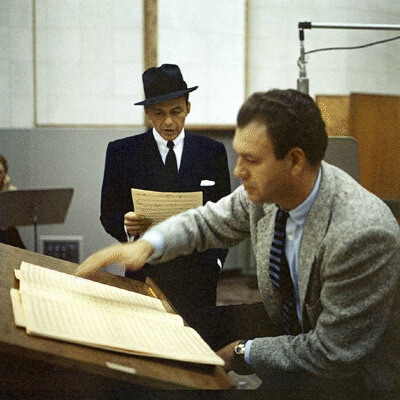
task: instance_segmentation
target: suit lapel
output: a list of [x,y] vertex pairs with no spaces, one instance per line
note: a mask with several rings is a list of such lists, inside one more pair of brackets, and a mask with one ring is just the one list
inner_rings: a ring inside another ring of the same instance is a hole
[[161,191],[165,191],[168,186],[168,182],[165,182],[164,176],[165,172],[165,168],[158,147],[151,130],[148,132],[147,139],[144,143],[145,150],[143,153],[145,156],[144,163],[147,167],[144,171],[147,177],[145,184],[147,188],[152,188],[151,190]]
[[[331,171],[327,168],[325,163],[323,163],[321,184],[316,198],[308,216],[304,230],[300,253],[298,277],[298,285],[301,304],[304,304],[307,289],[314,260],[327,231],[330,220],[331,206],[333,194],[332,186],[334,185],[334,178]],[[280,320],[282,306],[281,297],[276,295],[276,290],[273,286],[269,277],[269,259],[270,245],[273,237],[275,216],[277,208],[271,204],[264,204],[263,209],[264,215],[258,222],[256,231],[258,236],[252,239],[256,241],[256,252],[257,271],[259,286],[266,309],[271,318]]]
[[271,204],[263,204],[264,217],[257,223],[256,261],[259,286],[265,307],[271,319],[275,320],[279,320],[283,317],[281,315],[282,305],[281,296],[277,295],[277,289],[273,286],[269,277],[269,259],[270,247],[274,232],[274,228],[275,216],[277,208]]
[[157,166],[157,170],[158,169],[164,166],[157,144],[152,133],[152,130],[151,130],[147,132],[146,145],[145,143],[146,150],[144,153],[146,154],[146,158],[148,158],[149,162]]
[[301,304],[304,304],[307,289],[314,259],[322,241],[325,236],[330,220],[332,196],[332,186],[333,178],[323,163],[322,170],[322,177],[320,187],[316,198],[307,218],[304,229],[302,242],[300,251],[300,255],[298,277],[298,286]]
[[191,134],[187,132],[185,132],[184,144],[179,172],[178,181],[178,188],[185,190],[188,184],[192,187],[194,184],[194,173],[201,169],[201,165],[196,161],[198,157],[198,153],[197,153],[200,149],[193,145],[193,138]]

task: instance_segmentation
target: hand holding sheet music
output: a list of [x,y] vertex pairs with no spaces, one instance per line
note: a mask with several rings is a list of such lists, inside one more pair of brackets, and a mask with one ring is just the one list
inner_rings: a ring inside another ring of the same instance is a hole
[[[132,196],[134,203],[136,213],[141,215],[153,224],[160,222],[169,217],[195,207],[202,206],[202,192],[160,192],[132,189]],[[75,273],[78,276],[86,277],[96,272],[100,269],[114,263],[119,263],[134,271],[140,270],[145,264],[154,251],[153,246],[148,242],[143,240],[139,240],[134,242],[113,245],[98,251],[89,256],[77,269]]]
[[172,216],[188,210],[189,209],[196,208],[202,205],[202,192],[160,192],[145,190],[131,189],[135,212],[143,216],[150,221],[154,225]]

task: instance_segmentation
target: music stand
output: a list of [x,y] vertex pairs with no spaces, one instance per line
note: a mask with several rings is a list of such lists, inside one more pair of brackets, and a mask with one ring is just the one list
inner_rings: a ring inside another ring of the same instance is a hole
[[34,236],[35,252],[37,252],[37,224],[52,224],[63,223],[72,197],[73,192],[73,188],[63,188],[61,189],[32,189],[0,192],[0,226],[17,226],[34,225]]

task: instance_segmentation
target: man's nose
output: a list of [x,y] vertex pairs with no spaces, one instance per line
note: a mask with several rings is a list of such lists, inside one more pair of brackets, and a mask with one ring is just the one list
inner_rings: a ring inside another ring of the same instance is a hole
[[173,122],[170,116],[167,116],[165,120],[164,119],[164,124],[169,126],[170,125],[174,124],[173,123]]
[[237,161],[233,172],[235,177],[242,179],[245,175],[245,172],[243,168],[240,164],[239,161]]

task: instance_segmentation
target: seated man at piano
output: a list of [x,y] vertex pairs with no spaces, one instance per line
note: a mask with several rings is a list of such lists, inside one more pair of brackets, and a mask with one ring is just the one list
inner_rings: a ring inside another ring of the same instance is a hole
[[291,389],[342,390],[365,394],[367,390],[400,391],[400,228],[390,209],[377,197],[364,188],[345,172],[323,160],[327,144],[327,133],[320,111],[312,98],[297,90],[275,90],[251,95],[239,110],[233,147],[238,156],[234,174],[244,182],[237,190],[217,202],[175,216],[150,229],[141,239],[133,243],[113,245],[89,256],[77,269],[76,275],[88,276],[113,262],[123,263],[130,270],[140,270],[146,262],[157,263],[173,259],[177,255],[214,248],[233,246],[250,236],[256,259],[258,283],[263,302],[250,305],[214,307],[186,319],[225,361],[227,370],[233,370],[241,374],[256,373],[266,388]]

